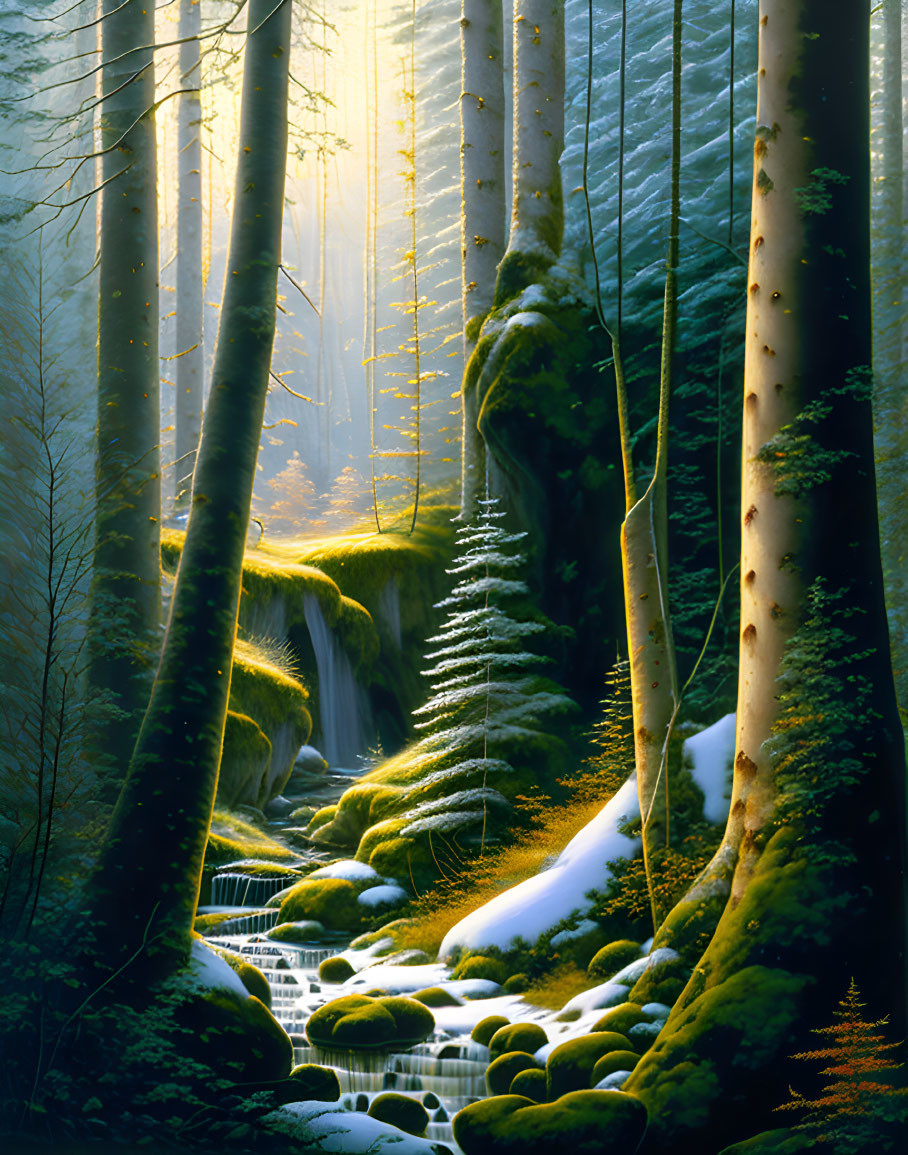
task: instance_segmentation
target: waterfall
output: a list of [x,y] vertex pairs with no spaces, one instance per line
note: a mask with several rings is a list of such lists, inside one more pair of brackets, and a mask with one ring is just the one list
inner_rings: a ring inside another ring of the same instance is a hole
[[330,765],[351,768],[357,766],[357,757],[366,750],[365,722],[368,706],[364,691],[357,685],[349,659],[325,621],[319,601],[315,595],[307,594],[304,598],[304,613],[316,659],[319,692],[320,750]]
[[399,587],[396,577],[392,576],[381,589],[378,600],[377,609],[398,649],[402,648],[402,642]]
[[271,897],[298,880],[299,875],[273,876],[258,876],[237,872],[225,871],[214,875],[212,879],[211,900],[210,905],[214,907],[260,907]]

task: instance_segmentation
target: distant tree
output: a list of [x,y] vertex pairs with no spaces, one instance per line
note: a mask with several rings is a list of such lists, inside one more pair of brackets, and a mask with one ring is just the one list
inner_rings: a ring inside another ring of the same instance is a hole
[[316,527],[317,523],[312,520],[317,507],[316,488],[310,477],[308,464],[302,459],[298,451],[294,451],[287,461],[284,469],[268,481],[268,486],[274,493],[274,501],[261,513],[268,533],[273,529],[288,534],[307,532]]
[[828,1041],[828,1045],[792,1055],[793,1059],[803,1062],[828,1062],[818,1073],[828,1078],[818,1097],[810,1098],[790,1089],[791,1100],[776,1109],[780,1111],[799,1111],[804,1115],[793,1128],[810,1136],[820,1148],[841,1155],[858,1155],[900,1147],[908,1125],[908,1088],[891,1082],[892,1074],[904,1066],[890,1055],[902,1047],[901,1043],[888,1041],[879,1030],[888,1023],[888,1018],[872,1021],[866,1020],[857,983],[852,979],[846,994],[833,1014],[837,1021],[830,1026],[814,1028],[812,1033]]
[[523,620],[509,611],[508,603],[528,593],[528,585],[513,575],[525,566],[525,556],[508,549],[527,535],[507,532],[499,523],[504,516],[497,499],[479,499],[475,518],[455,532],[459,549],[449,573],[460,578],[449,596],[435,606],[449,612],[439,633],[428,641],[438,646],[425,655],[433,665],[422,673],[432,679],[428,701],[412,713],[418,720],[415,727],[426,732],[416,749],[433,756],[433,769],[421,778],[422,787],[440,781],[452,783],[451,792],[436,794],[410,812],[406,835],[432,830],[451,831],[481,822],[484,845],[489,805],[507,808],[506,799],[488,783],[514,770],[506,755],[509,746],[540,733],[539,721],[547,715],[572,709],[574,704],[555,684],[529,671],[544,659],[524,648],[523,640],[544,630],[542,622]]

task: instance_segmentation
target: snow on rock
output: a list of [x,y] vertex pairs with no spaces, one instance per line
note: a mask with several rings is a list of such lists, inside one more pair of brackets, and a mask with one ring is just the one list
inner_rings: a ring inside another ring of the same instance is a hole
[[660,1020],[664,1022],[669,1016],[671,1009],[667,1004],[656,1002],[650,1002],[645,1004],[641,1008],[642,1012],[648,1015],[653,1020]]
[[378,962],[368,966],[357,975],[350,978],[344,984],[345,989],[364,985],[370,988],[379,988],[395,994],[413,992],[444,983],[450,972],[447,968],[439,964],[401,965],[385,964]]
[[589,823],[579,831],[549,868],[504,892],[464,918],[447,933],[440,947],[439,958],[448,959],[457,948],[474,950],[492,946],[507,951],[520,939],[532,945],[543,934],[574,912],[586,913],[592,904],[586,896],[590,890],[604,888],[610,876],[607,861],[636,856],[640,847],[640,840],[619,832],[619,826],[639,816],[635,774],[631,776],[621,788]]
[[389,1155],[429,1155],[438,1151],[438,1145],[427,1140],[418,1138],[362,1113],[338,1110],[336,1104],[309,1101],[289,1104],[264,1117],[264,1122],[280,1122],[289,1133],[289,1137],[304,1143],[304,1149],[352,1155],[380,1155],[385,1152]]
[[596,930],[599,924],[592,920],[583,918],[576,928],[562,931],[552,937],[551,942],[552,946],[557,948],[573,940],[581,937]]
[[192,940],[188,972],[197,985],[209,989],[225,989],[237,994],[244,999],[249,996],[249,992],[229,964],[200,938]]
[[399,904],[407,899],[407,892],[398,886],[384,884],[367,889],[359,894],[357,900],[359,904],[370,907],[386,906]]
[[606,1009],[619,1004],[627,1000],[628,989],[626,985],[611,980],[596,986],[573,997],[565,1004],[563,1011],[569,1012],[578,1010],[584,1015],[592,1011]]
[[692,777],[705,796],[703,812],[706,819],[713,824],[723,824],[728,816],[732,780],[736,730],[736,715],[731,712],[706,729],[685,740],[682,749],[682,759],[690,765]]
[[630,1076],[631,1072],[626,1070],[618,1070],[606,1076],[596,1084],[594,1089],[601,1090],[620,1090],[626,1080]]
[[662,963],[674,960],[680,957],[677,952],[670,948],[660,948],[632,962],[613,975],[610,982],[621,984],[628,987],[633,985],[645,972]]
[[308,875],[307,878],[322,879],[343,879],[353,882],[381,878],[370,865],[354,860],[348,860],[338,861],[317,869]]

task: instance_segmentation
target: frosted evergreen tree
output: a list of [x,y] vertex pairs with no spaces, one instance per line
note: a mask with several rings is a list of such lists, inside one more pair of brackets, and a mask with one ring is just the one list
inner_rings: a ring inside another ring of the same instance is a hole
[[501,524],[504,514],[495,498],[480,500],[474,518],[455,532],[459,552],[449,573],[459,578],[450,595],[435,605],[449,612],[439,633],[427,641],[436,647],[424,656],[431,666],[421,672],[431,680],[429,700],[414,712],[417,728],[425,732],[417,747],[437,764],[422,780],[423,786],[449,782],[451,789],[417,805],[407,816],[412,820],[403,832],[407,837],[430,831],[449,832],[481,823],[484,844],[489,808],[506,812],[510,804],[503,794],[489,785],[489,781],[520,768],[509,762],[508,751],[538,739],[540,718],[573,708],[573,703],[558,686],[536,673],[534,668],[546,660],[525,648],[525,640],[547,628],[541,621],[522,620],[508,611],[508,603],[529,593],[527,584],[517,576],[526,563],[525,555],[510,548],[528,535],[507,532]]

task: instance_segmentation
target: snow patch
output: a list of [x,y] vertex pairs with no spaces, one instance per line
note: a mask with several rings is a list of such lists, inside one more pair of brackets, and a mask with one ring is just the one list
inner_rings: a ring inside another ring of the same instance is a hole
[[368,907],[375,907],[393,905],[403,902],[407,899],[407,892],[397,885],[380,885],[368,889],[359,894],[356,902]]
[[301,1102],[289,1104],[266,1116],[264,1121],[280,1121],[291,1124],[290,1137],[303,1143],[303,1149],[354,1155],[379,1155],[386,1152],[390,1155],[432,1155],[437,1152],[437,1145],[427,1140],[420,1139],[362,1113],[350,1111],[338,1111],[336,1105],[319,1102]]
[[234,970],[230,967],[228,963],[201,939],[193,939],[191,946],[191,953],[188,965],[188,972],[197,985],[207,989],[225,989],[237,994],[244,999],[249,998],[249,993]]
[[619,832],[619,826],[639,816],[635,774],[631,776],[602,809],[568,844],[549,868],[504,892],[464,918],[447,933],[440,947],[439,958],[448,959],[458,947],[474,951],[491,945],[508,951],[520,940],[531,944],[573,912],[587,913],[592,904],[586,893],[605,886],[610,876],[608,860],[632,858],[640,849],[640,840]]
[[307,878],[326,879],[344,879],[350,881],[362,881],[381,878],[370,865],[354,860],[340,860],[316,870],[306,876]]
[[692,777],[704,795],[704,817],[713,824],[723,824],[728,816],[732,778],[736,731],[736,715],[731,712],[706,729],[684,741],[682,749],[682,759],[690,764]]
[[568,929],[560,932],[551,938],[551,943],[553,947],[559,947],[573,940],[583,937],[583,936],[596,930],[599,924],[592,920],[588,919],[583,919],[575,929]]

